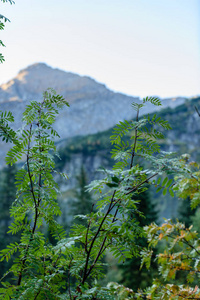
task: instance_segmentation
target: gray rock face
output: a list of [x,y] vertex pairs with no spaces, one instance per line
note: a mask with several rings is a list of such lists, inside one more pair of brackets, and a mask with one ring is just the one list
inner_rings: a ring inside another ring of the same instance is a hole
[[[140,99],[113,92],[106,88],[106,86],[97,82],[91,78],[75,74],[52,68],[43,63],[38,63],[28,67],[20,72],[16,77],[7,83],[0,86],[0,111],[11,110],[15,118],[14,128],[17,129],[21,126],[21,117],[26,105],[32,100],[41,101],[43,92],[50,87],[54,89],[66,99],[70,104],[70,108],[64,108],[60,113],[55,124],[55,128],[59,133],[62,139],[78,135],[86,135],[103,131],[110,128],[121,120],[134,118],[135,112],[131,107],[131,102],[140,102]],[[179,105],[184,102],[184,98],[176,98],[175,100],[169,99],[163,100],[164,107],[168,106],[173,107]],[[7,146],[1,144],[0,163],[2,166],[3,157],[7,148]],[[156,108],[150,104],[143,111],[144,114],[154,111]]]

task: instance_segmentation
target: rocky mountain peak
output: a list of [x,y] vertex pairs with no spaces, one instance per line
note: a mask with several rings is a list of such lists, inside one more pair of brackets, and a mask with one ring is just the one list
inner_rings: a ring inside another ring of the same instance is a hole
[[44,63],[35,63],[20,71],[17,76],[8,82],[0,86],[0,102],[11,101],[17,100],[20,101],[28,100],[27,97],[28,97],[30,101],[30,96],[39,99],[41,98],[42,93],[50,87],[56,90],[57,93],[61,94],[65,97],[70,101],[74,100],[79,97],[86,92],[92,95],[95,93],[101,93],[106,91],[105,85],[98,83],[93,79],[89,77],[85,76],[81,76],[73,73],[63,71],[59,69],[55,69],[49,66]]

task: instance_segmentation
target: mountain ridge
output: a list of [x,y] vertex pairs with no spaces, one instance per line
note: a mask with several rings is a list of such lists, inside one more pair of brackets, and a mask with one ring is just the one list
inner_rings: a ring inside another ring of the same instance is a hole
[[[107,88],[105,84],[97,82],[96,80],[88,76],[84,76],[74,73],[65,71],[57,68],[53,68],[45,63],[35,63],[19,71],[17,75],[12,79],[7,82],[0,85],[0,102],[11,101],[15,101],[15,99],[9,98],[14,91],[15,93],[14,97],[18,97],[18,101],[27,100],[27,96],[22,93],[26,90],[30,94],[40,94],[44,92],[47,88],[51,88],[55,89],[58,94],[62,94],[64,97],[68,97],[69,101],[71,100],[71,93],[83,90],[87,90],[87,92],[92,94],[92,92],[99,93],[107,93],[123,95],[135,99],[139,99],[139,97],[135,97],[118,92],[114,92]],[[173,98],[167,98],[162,100],[165,102],[171,107],[175,102],[182,101],[186,97],[177,97]],[[21,94],[21,100],[18,95]],[[24,90],[21,91],[23,85]]]
[[[140,103],[140,99],[137,97],[128,96],[121,93],[117,93],[110,90],[104,85],[87,76],[80,76],[80,75],[53,68],[43,63],[36,63],[20,71],[17,76],[6,83],[0,86],[0,111],[11,111],[15,117],[15,121],[13,125],[14,129],[18,129],[21,125],[21,117],[26,105],[32,100],[41,101],[43,92],[49,87],[55,89],[57,93],[62,95],[70,104],[70,108],[65,108],[61,110],[59,115],[56,120],[55,127],[62,139],[64,139],[79,135],[82,136],[104,131],[112,127],[117,123],[126,119],[133,119],[136,113],[131,107],[132,102]],[[186,100],[183,98],[174,99],[162,100],[163,107],[174,107],[183,103]],[[144,110],[143,115],[160,109],[160,107],[155,107],[149,103]],[[0,156],[4,156],[8,147],[1,143]],[[2,164],[2,159],[0,159],[0,164]]]
[[27,92],[32,96],[37,96],[41,97],[41,94],[48,88],[53,88],[59,93],[66,97],[70,98],[69,101],[73,100],[73,94],[75,91],[75,97],[77,96],[76,92],[79,91],[79,93],[82,91],[87,90],[87,92],[92,93],[94,89],[101,93],[106,89],[105,85],[98,83],[93,79],[87,76],[82,76],[70,72],[66,72],[57,68],[55,69],[49,66],[44,63],[35,63],[22,70],[12,79],[6,83],[0,85],[0,102],[2,102],[2,97],[4,97],[3,102],[9,101],[11,94],[15,97],[12,101],[18,100],[20,101],[27,100]]

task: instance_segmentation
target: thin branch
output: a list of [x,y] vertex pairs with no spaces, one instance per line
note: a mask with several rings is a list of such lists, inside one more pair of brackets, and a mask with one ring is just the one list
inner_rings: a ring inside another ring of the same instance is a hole
[[[107,236],[105,236],[103,241],[100,247],[100,249],[93,263],[89,269],[87,273],[87,277],[88,277],[95,265],[102,253],[105,251],[106,247],[103,246],[105,245],[107,238]],[[112,222],[113,223],[115,222],[115,218],[116,218],[118,212],[118,208],[117,208],[113,217]],[[111,211],[117,203],[118,202],[120,201],[116,201],[114,206],[112,206]]]
[[[134,144],[132,152],[131,161],[130,167],[131,169],[133,165],[133,161],[135,154],[136,146],[138,135],[137,136],[138,131],[138,127],[136,125],[135,130],[135,135]],[[139,108],[138,106],[136,118],[136,122],[138,122],[139,116]]]
[[[29,161],[30,146],[31,140],[32,128],[32,124],[30,125],[29,138],[27,152],[27,164],[28,174],[31,186],[31,191],[33,198],[35,206],[36,208],[37,202],[36,204],[36,199],[33,186],[32,178],[30,170]],[[35,216],[34,225],[32,231],[32,235],[29,240],[29,242],[26,248],[26,252],[24,258],[22,262],[21,271],[20,269],[17,285],[19,286],[21,283],[22,278],[22,274],[27,257],[28,252],[30,244],[30,242],[34,233],[36,225],[36,213]]]
[[27,164],[28,174],[31,186],[31,191],[33,198],[35,206],[37,205],[36,199],[34,191],[32,178],[30,168],[29,162],[30,156],[30,147],[31,139],[32,127],[32,123],[30,126],[30,130],[29,139],[27,153]]
[[69,265],[68,274],[68,288],[70,299],[71,300],[72,300],[71,289],[70,276],[70,272],[71,264],[72,260],[71,260]]
[[[29,138],[27,152],[27,169],[30,183],[31,187],[31,192],[33,197],[35,209],[35,213],[34,224],[32,229],[32,233],[28,243],[25,256],[22,262],[22,264],[18,279],[18,281],[17,285],[19,286],[21,283],[22,278],[22,274],[27,258],[27,256],[31,240],[33,239],[33,236],[35,232],[38,218],[39,213],[38,215],[39,200],[39,196],[37,202],[34,190],[34,185],[32,179],[32,175],[31,173],[29,159],[30,161],[30,148],[31,142],[32,126],[32,122],[30,125]],[[39,177],[39,188],[41,185],[41,174]]]
[[91,223],[91,218],[88,224],[86,234],[85,243],[84,247],[85,245],[85,251],[88,255],[87,242],[88,244],[88,238],[89,230]]
[[97,231],[92,240],[87,254],[85,267],[84,269],[84,273],[82,281],[83,284],[88,276],[87,273],[87,271],[88,265],[91,252],[94,244],[103,225],[108,215],[112,209],[112,204],[114,200],[114,195],[115,197],[116,189],[113,193],[109,207],[97,230]]
[[195,106],[194,106],[197,113],[200,118],[200,114],[198,108]]
[[133,192],[134,191],[135,191],[141,186],[145,183],[148,183],[149,180],[158,175],[158,172],[156,172],[156,173],[152,175],[148,178],[136,186],[134,187],[128,192],[125,194],[127,195]]
[[34,300],[36,300],[38,296],[40,293],[40,291],[38,291],[38,292],[34,298]]
[[[192,294],[196,293],[193,291],[190,292],[190,291],[187,292],[191,295],[185,295],[187,296],[183,295],[182,295],[179,293],[174,294],[174,296],[179,296],[184,299],[188,299],[193,300],[193,299],[200,300],[200,298],[193,297]],[[168,289],[165,285],[164,288],[165,289],[171,293],[172,295],[171,289]]]

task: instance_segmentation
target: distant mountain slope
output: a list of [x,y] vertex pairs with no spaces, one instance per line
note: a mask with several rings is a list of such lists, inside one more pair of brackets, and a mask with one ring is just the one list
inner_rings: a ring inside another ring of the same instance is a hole
[[[87,173],[87,177],[89,181],[99,178],[100,174],[97,170],[99,167],[111,168],[114,162],[111,158],[111,146],[109,138],[112,134],[112,129],[106,130],[108,131],[82,137],[74,137],[61,142],[59,152],[62,159],[57,161],[57,168],[61,171],[66,173],[69,178],[67,182],[61,180],[59,183],[63,194],[62,199],[67,200],[69,198],[70,190],[76,186],[76,177],[79,173],[82,166],[83,166]],[[195,105],[200,111],[200,97],[198,97],[185,102],[185,103],[175,108],[167,108],[157,112],[157,117],[162,117],[165,121],[167,119],[173,130],[163,131],[165,139],[159,141],[162,150],[167,151],[177,152],[177,156],[188,152],[191,156],[191,159],[200,162],[200,119],[195,109]],[[164,217],[167,218],[176,217],[176,211],[178,203],[178,198],[172,198],[168,193],[164,196],[152,190],[152,195],[157,204],[158,210],[160,213],[160,218]]]
[[[81,76],[71,73],[52,68],[43,63],[37,63],[19,72],[18,75],[7,83],[0,86],[0,110],[9,110],[13,112],[15,119],[14,125],[15,129],[19,128],[21,124],[21,116],[27,103],[31,100],[41,101],[42,97],[42,93],[49,87],[54,88],[56,92],[64,96],[70,102],[70,108],[63,109],[60,113],[55,124],[55,130],[56,128],[63,139],[79,135],[85,135],[100,132],[109,129],[121,120],[134,118],[135,112],[131,108],[132,101],[139,102],[139,98],[130,97],[123,94],[113,92],[104,85],[97,82],[93,79],[85,76]],[[184,98],[171,99],[163,100],[164,107],[174,107],[184,102]],[[7,146],[1,144],[0,151],[1,159],[5,154]],[[154,111],[155,107],[149,104],[144,111],[144,113]]]
[[[156,113],[158,117],[168,121],[173,130],[165,131],[161,129],[159,130],[163,132],[165,139],[159,141],[159,143],[161,150],[175,152],[179,155],[185,153],[189,153],[194,160],[200,161],[200,118],[195,109],[195,105],[200,111],[200,96],[187,101],[183,104],[175,108],[166,108]],[[96,134],[80,137],[74,137],[70,139],[63,140],[61,143],[58,143],[60,150],[61,162],[59,160],[57,164],[61,171],[66,168],[69,162],[71,162],[74,155],[80,157],[80,163],[84,164],[88,157],[101,155],[108,166],[113,164],[110,158],[110,149],[111,151],[110,137],[114,128],[110,128],[109,130]],[[99,166],[104,164],[99,159]],[[75,172],[78,170],[75,168],[71,168]],[[86,169],[91,168],[87,164]],[[92,172],[96,171],[94,166]]]

